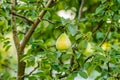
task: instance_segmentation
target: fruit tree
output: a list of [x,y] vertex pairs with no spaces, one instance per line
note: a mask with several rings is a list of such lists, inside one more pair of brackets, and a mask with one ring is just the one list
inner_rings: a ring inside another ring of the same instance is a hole
[[120,0],[1,0],[0,3],[0,42],[1,40],[0,47],[0,80],[58,80],[120,80]]

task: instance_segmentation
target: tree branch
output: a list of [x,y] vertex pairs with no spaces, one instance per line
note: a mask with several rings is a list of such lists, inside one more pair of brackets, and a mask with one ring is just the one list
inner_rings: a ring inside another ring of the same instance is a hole
[[[11,20],[13,31],[12,30],[13,34],[13,38],[15,45],[15,46],[18,52],[18,49],[20,45],[17,33],[16,24],[15,25],[16,21],[16,19],[12,14],[11,16]],[[13,8],[16,4],[16,0],[11,0],[12,5],[11,6],[11,11],[13,12],[14,11]]]
[[84,0],[82,0],[81,3],[79,10],[78,17],[78,19],[79,21],[82,15],[84,3]]
[[34,24],[33,23],[33,22],[34,21],[30,20],[24,16],[19,14],[17,14],[13,11],[10,12],[10,13],[15,16],[19,17],[25,20],[26,22]]
[[97,27],[94,28],[92,32],[93,34],[105,23],[102,21],[100,21]]
[[[12,16],[11,21],[13,29],[13,37],[16,49],[17,49],[17,53],[18,59],[17,57],[18,63],[18,67],[17,76],[17,80],[23,80],[24,78],[25,77],[21,78],[22,75],[24,75],[25,69],[25,62],[21,61],[20,63],[20,59],[21,55],[18,53],[22,53],[23,55],[23,51],[20,51],[20,45],[17,33],[17,29],[15,28],[17,28],[16,24],[16,20],[15,16],[11,15]],[[14,0],[11,0],[11,4],[12,2],[11,7],[11,11],[14,12],[13,8],[14,8],[17,3],[16,2],[18,1]]]
[[111,26],[109,26],[104,38],[100,44],[98,45],[100,46],[104,45],[103,44],[106,40],[108,36],[111,29],[112,23],[112,21],[110,25]]
[[48,21],[49,23],[54,24],[56,23],[54,22],[53,22],[47,19],[43,18],[42,20]]
[[[20,48],[21,46],[21,50],[22,50],[26,47],[25,46],[29,40],[30,38],[37,26],[41,21],[41,20],[45,14],[46,12],[46,10],[42,10],[41,13],[40,13],[38,18],[36,18],[38,19],[34,21],[34,25],[33,23],[32,26],[28,32],[26,34],[24,38],[21,43]],[[49,0],[45,7],[47,8],[52,4],[53,0]]]
[[15,46],[18,52],[18,50],[20,45],[17,33],[17,30],[14,26],[13,31],[13,37],[15,45]]

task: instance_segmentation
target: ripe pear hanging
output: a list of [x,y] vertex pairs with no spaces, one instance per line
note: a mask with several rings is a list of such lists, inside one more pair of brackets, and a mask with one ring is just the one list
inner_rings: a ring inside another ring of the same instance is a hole
[[62,33],[59,37],[56,42],[56,48],[59,50],[65,50],[70,48],[71,46],[71,42],[69,38],[66,34],[67,33]]

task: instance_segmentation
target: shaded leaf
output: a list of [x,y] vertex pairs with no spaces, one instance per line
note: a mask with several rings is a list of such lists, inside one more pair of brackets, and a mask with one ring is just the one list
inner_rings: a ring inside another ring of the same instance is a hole
[[79,75],[84,78],[87,79],[88,77],[87,73],[83,71],[79,71]]

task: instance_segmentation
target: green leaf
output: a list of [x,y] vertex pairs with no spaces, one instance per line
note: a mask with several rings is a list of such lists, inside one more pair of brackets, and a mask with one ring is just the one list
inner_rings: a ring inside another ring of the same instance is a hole
[[9,42],[11,41],[5,41],[3,47],[4,48],[11,43]]
[[120,18],[120,16],[118,15],[114,15],[113,19],[116,21],[118,21]]
[[113,37],[120,39],[120,34],[119,33],[115,33],[114,32]]
[[[95,58],[95,60],[100,61],[101,60],[102,61],[106,61],[107,60],[106,56],[105,58],[104,53],[99,54],[100,53],[96,53]],[[102,54],[103,54],[102,56],[101,54]],[[99,64],[99,63],[98,62],[98,64]]]
[[117,0],[118,3],[120,3],[120,0]]
[[94,47],[96,48],[92,48],[95,50],[99,52],[103,52],[103,49],[101,47],[97,46]]
[[7,70],[6,72],[3,72],[2,78],[5,79],[9,79],[10,78],[10,74]]
[[64,80],[75,80],[73,79],[77,76],[77,72],[75,72],[71,74]]
[[63,56],[62,54],[62,59],[63,61],[67,60],[71,58],[71,54],[64,54]]
[[79,59],[81,55],[81,53],[77,51],[75,51],[75,55],[74,53],[75,59]]
[[10,78],[8,79],[10,80],[16,80],[16,77],[12,77]]
[[49,26],[49,22],[47,21],[43,21],[45,27],[48,27]]
[[81,43],[78,44],[78,49],[81,50],[85,50],[86,49],[88,44],[87,40],[83,40],[79,42]]
[[26,54],[20,57],[22,58],[19,60],[23,61],[31,58],[32,56],[33,55],[28,55]]
[[115,80],[115,78],[114,77],[111,77],[107,78],[107,80]]
[[61,18],[62,25],[65,25],[70,23],[70,19],[67,19]]
[[105,6],[106,5],[102,5],[100,6],[96,9],[95,14],[101,13],[103,10],[104,12]]
[[34,76],[29,76],[28,79],[31,80],[36,80],[38,79]]
[[20,5],[22,6],[16,6],[15,9],[18,10],[25,10],[29,9],[29,7],[24,5]]
[[102,69],[101,64],[100,66],[96,66],[95,70],[99,72],[100,74]]
[[57,71],[59,71],[59,65],[52,65],[52,68]]
[[77,32],[77,26],[74,26],[70,24],[68,26],[68,30],[71,34],[73,37]]
[[27,0],[31,3],[38,2],[36,0]]
[[79,28],[80,26],[80,31],[84,32],[86,28],[86,27],[85,23],[79,22],[81,23],[78,23]]
[[107,1],[108,0],[100,0],[102,4],[103,3]]
[[118,44],[114,44],[113,46],[112,44],[112,48],[116,50],[120,49],[119,48],[119,45]]
[[3,20],[1,21],[0,22],[0,26],[3,26],[5,23],[5,21]]
[[102,69],[101,76],[103,77],[107,75],[108,75],[108,70],[104,69]]
[[27,0],[21,0],[19,1],[27,3],[29,1]]
[[84,78],[87,79],[88,77],[87,73],[83,71],[79,71],[79,75]]
[[88,67],[92,65],[91,64],[90,62],[86,62],[85,64],[84,62],[84,68],[86,69],[90,68]]
[[88,75],[90,75],[93,71],[95,69],[96,65],[93,65],[89,66],[89,68],[87,70]]
[[75,36],[75,40],[77,40],[83,37],[83,35],[81,34],[79,34]]
[[5,49],[5,51],[8,51],[11,46],[12,45],[7,45]]
[[104,37],[104,34],[101,32],[97,32],[96,37],[98,39],[100,39]]

